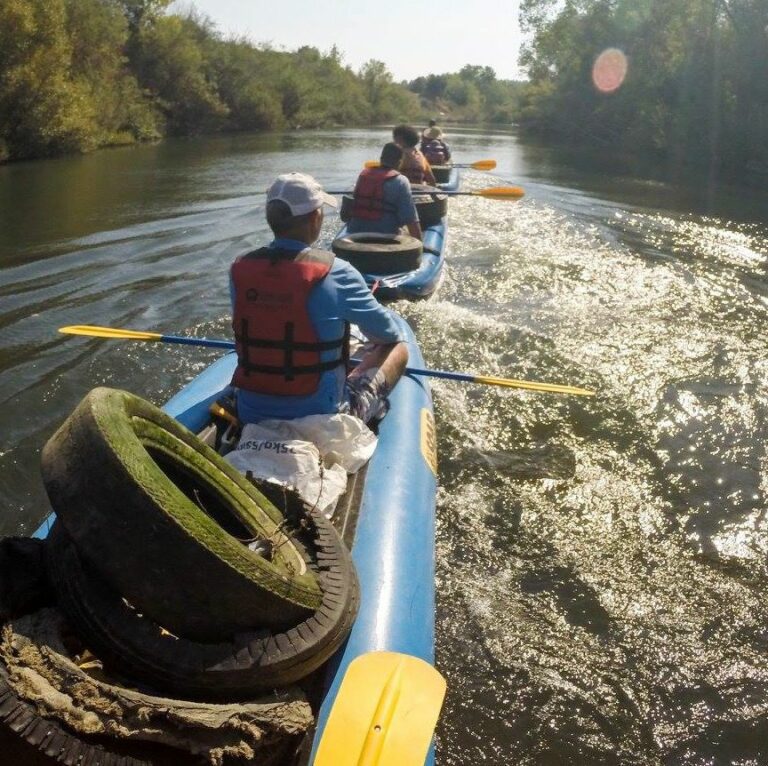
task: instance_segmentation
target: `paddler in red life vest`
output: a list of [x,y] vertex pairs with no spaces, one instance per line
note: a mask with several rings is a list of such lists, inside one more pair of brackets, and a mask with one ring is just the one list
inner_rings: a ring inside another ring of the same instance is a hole
[[393,130],[393,140],[403,151],[403,156],[399,168],[400,172],[407,177],[412,184],[426,184],[434,186],[436,182],[429,163],[417,147],[419,143],[419,132],[414,128],[407,125],[398,125]]
[[[408,354],[402,333],[392,313],[377,302],[357,270],[328,251],[310,248],[321,232],[324,205],[335,207],[336,203],[310,175],[294,173],[279,176],[267,192],[266,219],[276,238],[267,246],[237,257],[230,270],[233,323],[238,364],[232,381],[237,390],[238,419],[244,424],[268,418],[288,419],[315,414],[349,412],[367,422],[387,411],[387,396],[406,368]],[[355,323],[371,342],[365,348],[361,363],[347,376],[349,325]]]
[[443,139],[443,134],[441,129],[434,124],[422,132],[422,140],[420,146],[421,151],[427,160],[432,165],[444,165],[450,162],[451,154],[449,146]]
[[402,158],[402,150],[396,143],[386,143],[380,157],[380,167],[364,169],[359,176],[355,188],[351,217],[347,225],[347,232],[351,234],[363,233],[397,234],[404,225],[410,235],[421,240],[422,232],[408,179],[396,170]]

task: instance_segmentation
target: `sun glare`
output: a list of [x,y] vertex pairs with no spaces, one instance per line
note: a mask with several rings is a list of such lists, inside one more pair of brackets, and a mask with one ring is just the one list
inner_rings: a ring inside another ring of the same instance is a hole
[[627,58],[621,50],[614,48],[609,48],[600,53],[593,66],[592,77],[595,86],[601,93],[613,93],[621,87],[627,74],[628,64]]

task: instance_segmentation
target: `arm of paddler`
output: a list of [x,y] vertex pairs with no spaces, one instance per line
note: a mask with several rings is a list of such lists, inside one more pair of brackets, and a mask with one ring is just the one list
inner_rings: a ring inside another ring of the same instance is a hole
[[[374,402],[384,400],[402,375],[408,363],[408,348],[400,328],[391,311],[377,302],[358,271],[345,262],[339,261],[334,267],[330,275],[335,279],[339,297],[340,313],[345,320],[358,326],[370,342],[364,348],[360,363],[349,375],[349,387],[360,404],[367,410]],[[366,412],[362,408],[356,412],[353,405],[353,413],[367,421]]]

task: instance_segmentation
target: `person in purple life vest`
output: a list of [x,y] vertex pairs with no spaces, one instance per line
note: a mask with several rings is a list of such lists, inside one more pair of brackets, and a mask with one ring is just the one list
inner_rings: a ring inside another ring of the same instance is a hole
[[442,130],[430,121],[430,126],[423,131],[420,148],[430,165],[444,165],[449,163],[451,158],[451,152],[449,146],[443,139],[443,135]]
[[406,227],[409,234],[420,240],[423,236],[411,190],[410,181],[397,170],[402,159],[403,151],[396,143],[386,143],[382,150],[379,167],[363,169],[358,178],[355,188],[351,217],[347,225],[347,233],[352,234],[362,233],[397,234],[402,227]]
[[[386,413],[387,397],[407,366],[408,354],[405,339],[392,312],[377,303],[357,269],[324,250],[311,248],[321,233],[325,204],[336,208],[336,202],[312,176],[299,173],[281,174],[267,192],[266,219],[275,237],[269,245],[239,256],[230,268],[230,286],[233,309],[233,327],[238,364],[232,382],[237,390],[237,415],[242,424],[270,418],[289,419],[310,415],[348,412],[367,422]],[[360,364],[348,373],[350,323],[358,326],[368,339]]]

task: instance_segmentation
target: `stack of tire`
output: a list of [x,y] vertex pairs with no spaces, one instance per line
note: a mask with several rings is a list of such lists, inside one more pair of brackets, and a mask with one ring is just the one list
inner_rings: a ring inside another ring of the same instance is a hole
[[113,672],[160,693],[206,700],[235,700],[299,681],[325,663],[348,635],[357,612],[359,589],[350,554],[331,523],[292,494],[258,487],[172,418],[144,400],[120,390],[98,388],[91,391],[44,447],[42,458],[43,479],[57,519],[48,539],[48,566],[59,606],[85,645]]

